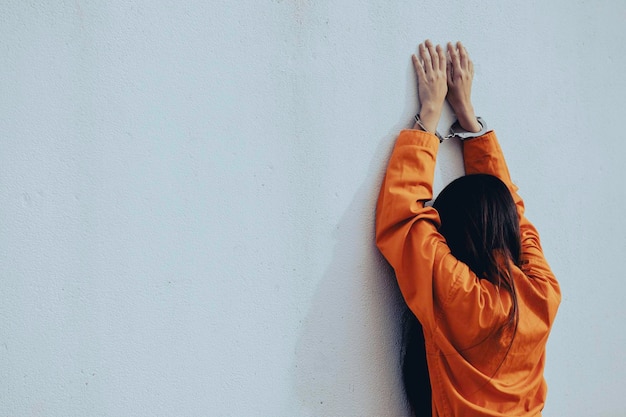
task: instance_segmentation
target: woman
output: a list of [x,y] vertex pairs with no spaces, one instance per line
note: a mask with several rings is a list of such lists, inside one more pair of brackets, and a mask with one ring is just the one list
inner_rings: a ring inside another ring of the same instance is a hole
[[[376,222],[376,242],[383,255],[393,267],[402,293],[408,307],[421,324],[407,340],[405,385],[416,383],[409,370],[419,362],[419,347],[425,348],[430,385],[432,389],[432,416],[540,416],[546,399],[547,387],[543,376],[546,342],[560,302],[559,286],[543,255],[537,231],[524,216],[524,205],[512,182],[500,147],[493,131],[487,131],[481,119],[476,118],[471,100],[473,65],[462,43],[447,45],[448,58],[442,47],[427,41],[419,46],[419,58],[413,55],[421,107],[413,129],[401,131],[391,155],[377,205]],[[463,140],[463,153],[466,175],[454,181],[441,192],[431,208],[424,205],[431,199],[436,155],[440,141],[435,134],[443,105],[447,98],[458,119],[453,128]],[[416,413],[420,398],[407,385],[407,393]]]

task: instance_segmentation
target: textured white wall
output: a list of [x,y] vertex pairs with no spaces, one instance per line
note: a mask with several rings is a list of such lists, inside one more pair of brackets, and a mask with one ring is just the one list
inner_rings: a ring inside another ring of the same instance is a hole
[[[549,346],[547,373],[550,390],[545,416],[625,416],[626,352],[623,258],[626,248],[623,121],[626,3],[614,1],[446,1],[356,2],[296,0],[256,1],[3,1],[0,16],[0,416],[406,416],[398,375],[399,296],[392,275],[373,245],[373,210],[381,177],[395,136],[417,110],[410,55],[426,36],[437,42],[463,39],[476,62],[475,107],[497,131],[531,218],[542,233],[545,251],[562,284],[564,300]],[[459,173],[458,143],[447,143],[441,151],[438,188]]]

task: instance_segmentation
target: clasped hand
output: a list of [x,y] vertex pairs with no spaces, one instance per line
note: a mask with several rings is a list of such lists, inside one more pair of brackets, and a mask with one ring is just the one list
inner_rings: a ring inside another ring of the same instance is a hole
[[434,46],[430,40],[426,41],[419,45],[419,58],[414,54],[412,58],[418,81],[418,93],[421,103],[420,118],[425,129],[430,132],[435,132],[441,115],[444,101],[447,99],[457,117],[460,124],[467,131],[476,132],[480,131],[481,127],[476,118],[471,100],[471,89],[474,73],[474,67],[464,46],[459,42],[455,45],[447,43],[447,57],[441,45]]

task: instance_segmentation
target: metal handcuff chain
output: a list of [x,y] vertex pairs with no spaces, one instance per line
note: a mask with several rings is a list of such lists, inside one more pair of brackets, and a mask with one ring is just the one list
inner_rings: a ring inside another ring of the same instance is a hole
[[[450,128],[450,133],[443,137],[436,129],[434,133],[438,139],[439,139],[440,143],[447,139],[454,138],[458,138],[462,140],[478,137],[484,135],[488,130],[487,124],[481,117],[477,117],[477,121],[481,126],[481,130],[478,132],[471,132],[467,131],[460,126],[458,119]],[[418,112],[414,118],[416,123],[420,128],[426,132],[428,132],[420,118]]]

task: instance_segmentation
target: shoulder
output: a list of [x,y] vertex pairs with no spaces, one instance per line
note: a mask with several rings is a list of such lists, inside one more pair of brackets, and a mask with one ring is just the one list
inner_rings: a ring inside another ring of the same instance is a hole
[[540,274],[536,271],[531,276],[524,270],[530,268],[529,263],[523,264],[521,269],[516,269],[515,282],[519,300],[533,310],[537,316],[543,317],[546,322],[552,322],[556,314],[561,298],[560,286],[551,271]]

